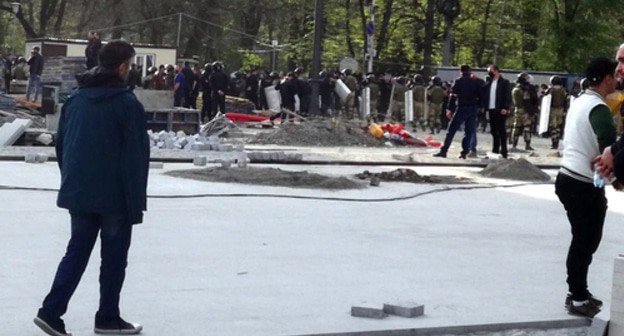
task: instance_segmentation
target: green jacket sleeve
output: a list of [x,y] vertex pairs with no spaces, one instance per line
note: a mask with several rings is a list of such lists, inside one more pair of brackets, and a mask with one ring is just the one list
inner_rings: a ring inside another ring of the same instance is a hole
[[601,152],[607,147],[613,144],[616,140],[616,130],[609,108],[605,105],[597,105],[590,113],[590,123],[595,134],[596,134],[599,145],[600,151]]

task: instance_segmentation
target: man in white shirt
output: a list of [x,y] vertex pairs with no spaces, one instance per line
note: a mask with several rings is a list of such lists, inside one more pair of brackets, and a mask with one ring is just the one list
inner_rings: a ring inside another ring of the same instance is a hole
[[511,97],[511,90],[509,82],[501,76],[499,68],[495,65],[488,66],[489,79],[484,88],[485,93],[484,108],[489,112],[490,128],[493,139],[493,145],[492,152],[501,154],[506,159],[508,155],[506,137],[506,127],[505,122],[509,112]]

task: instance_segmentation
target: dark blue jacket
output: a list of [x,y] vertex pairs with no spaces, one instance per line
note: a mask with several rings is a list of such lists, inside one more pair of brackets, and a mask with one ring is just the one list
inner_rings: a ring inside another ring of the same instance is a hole
[[480,105],[482,100],[482,86],[479,81],[470,77],[470,74],[462,74],[462,76],[456,79],[450,91],[449,110],[454,111],[457,106],[465,106],[476,107]]
[[58,206],[77,213],[114,214],[126,214],[132,224],[141,223],[143,212],[146,208],[146,195],[149,161],[149,141],[146,130],[146,122],[144,108],[116,73],[96,67],[83,75],[79,80],[80,88],[72,93],[63,107],[57,135],[56,153],[61,173],[61,186],[57,201]]

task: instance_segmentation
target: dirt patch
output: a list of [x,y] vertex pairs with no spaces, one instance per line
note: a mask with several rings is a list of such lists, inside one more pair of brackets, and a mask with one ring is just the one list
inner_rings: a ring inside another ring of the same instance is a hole
[[508,179],[526,181],[550,181],[551,177],[540,169],[525,159],[521,159],[515,160],[499,160],[489,164],[485,169],[480,172],[481,175],[492,178]]
[[355,189],[366,187],[364,185],[345,177],[330,177],[305,171],[287,171],[275,168],[232,168],[210,167],[212,168],[201,169],[170,171],[165,174],[176,177],[205,181],[248,184],[272,186],[282,186],[298,188],[329,189],[332,190]]
[[421,183],[446,184],[463,184],[472,183],[472,180],[467,178],[454,176],[432,175],[422,176],[410,169],[397,169],[390,172],[372,173],[367,170],[362,173],[356,175],[356,177],[363,180],[375,177],[379,178],[381,181],[398,182]]
[[352,146],[379,147],[385,144],[371,135],[363,128],[361,122],[351,121],[345,121],[341,119],[324,119],[310,119],[299,124],[285,123],[275,130],[270,132],[258,134],[250,143],[259,144],[271,144],[301,146]]

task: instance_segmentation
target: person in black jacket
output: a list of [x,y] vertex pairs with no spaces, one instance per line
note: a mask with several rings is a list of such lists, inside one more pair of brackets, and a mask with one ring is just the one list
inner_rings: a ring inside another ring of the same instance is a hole
[[98,54],[101,48],[102,48],[102,44],[98,32],[88,32],[88,42],[87,46],[85,50],[86,64],[87,69],[89,70],[93,68],[98,65]]
[[297,78],[294,72],[289,72],[286,77],[286,80],[280,83],[276,86],[276,90],[279,90],[281,99],[281,106],[282,112],[273,115],[270,119],[272,123],[278,116],[281,120],[281,124],[285,122],[287,118],[292,120],[294,117],[292,113],[295,111],[295,107],[296,101],[295,97],[298,93],[299,85],[297,81]]
[[483,107],[489,114],[490,129],[493,139],[493,145],[492,152],[501,154],[504,159],[508,157],[506,134],[506,119],[509,114],[511,103],[511,87],[509,81],[503,78],[500,73],[499,68],[495,65],[491,65],[488,69],[489,80],[484,87],[484,96]]
[[202,104],[201,117],[203,122],[208,122],[208,119],[211,114],[212,104],[212,100],[211,96],[212,94],[212,90],[210,84],[210,77],[212,73],[212,64],[206,63],[204,66],[204,70],[201,75],[199,83],[202,94]]
[[222,63],[218,62],[213,62],[212,67],[213,71],[210,77],[210,86],[212,90],[212,102],[213,106],[211,116],[208,118],[211,119],[215,117],[219,111],[225,115],[225,96],[230,84],[229,78],[225,71]]
[[71,236],[66,253],[59,265],[51,288],[34,320],[35,324],[49,335],[68,335],[61,317],[66,313],[69,301],[79,283],[99,234],[101,242],[100,291],[99,309],[95,315],[95,334],[138,334],[142,329],[141,325],[128,323],[120,317],[119,302],[125,276],[133,225],[143,222],[143,213],[146,209],[148,172],[150,151],[143,106],[125,84],[135,49],[125,41],[112,41],[103,47],[99,55],[99,66],[87,72],[79,78],[79,89],[73,92],[64,104],[57,134],[56,155],[61,174],[61,186],[58,193],[57,206],[68,209],[71,217]]
[[192,103],[193,97],[193,90],[196,84],[196,79],[192,69],[189,62],[185,60],[183,68],[182,67],[181,71],[184,76],[184,88],[183,107],[190,108]]
[[260,80],[258,76],[258,70],[254,68],[247,76],[245,80],[245,98],[249,100],[254,104],[254,108],[257,109],[259,108],[258,100],[258,96],[259,82]]
[[433,155],[436,157],[441,157],[445,158],[454,136],[461,125],[465,123],[465,130],[464,137],[462,141],[462,150],[458,158],[465,159],[470,151],[473,139],[473,135],[476,130],[476,126],[477,108],[481,102],[482,98],[482,88],[479,81],[471,77],[471,68],[467,65],[460,66],[461,77],[457,78],[450,90],[450,96],[447,117],[451,118],[449,128],[448,128],[444,143],[439,153]]
[[40,92],[41,86],[41,75],[43,70],[44,62],[43,58],[40,53],[40,47],[34,46],[31,52],[31,56],[26,63],[29,65],[29,75],[27,91],[26,96],[26,100],[29,101],[32,92],[34,92],[34,97],[32,101],[33,102],[37,101]]

